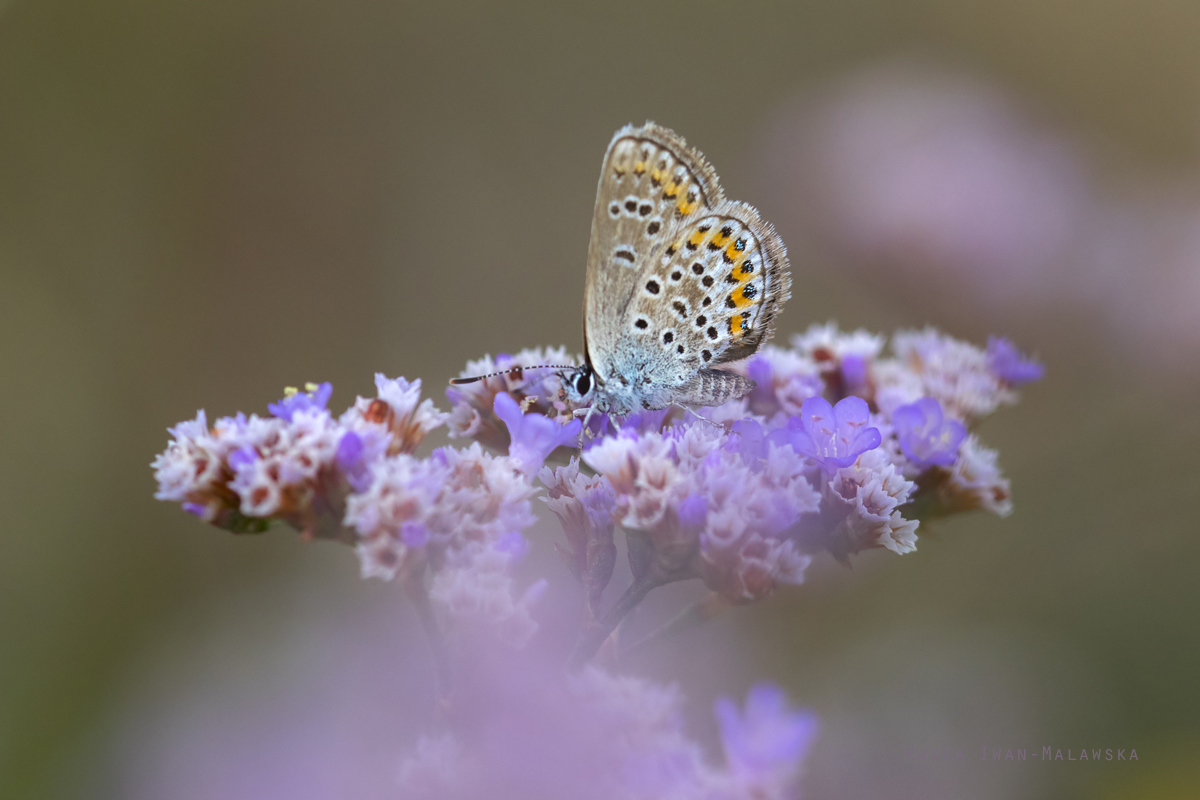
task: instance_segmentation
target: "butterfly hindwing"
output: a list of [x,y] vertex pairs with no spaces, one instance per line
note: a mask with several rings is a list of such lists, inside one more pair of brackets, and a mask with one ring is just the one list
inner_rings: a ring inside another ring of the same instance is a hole
[[[694,371],[743,358],[753,353],[770,332],[780,303],[788,297],[790,283],[786,269],[786,252],[775,230],[748,204],[727,201],[711,212],[699,215],[679,226],[675,237],[654,263],[646,264],[627,309],[626,342],[619,344],[619,351],[638,346],[661,350],[666,355],[665,374],[651,376],[656,382],[683,383]],[[648,321],[644,329],[637,323],[641,320]]]

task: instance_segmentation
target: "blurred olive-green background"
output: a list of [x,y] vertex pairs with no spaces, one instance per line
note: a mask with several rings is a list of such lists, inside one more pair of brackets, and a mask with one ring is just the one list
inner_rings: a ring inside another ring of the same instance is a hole
[[[337,410],[370,389],[373,372],[419,377],[442,406],[441,388],[469,357],[548,343],[578,348],[587,238],[600,156],[616,127],[650,118],[679,130],[713,161],[730,196],[753,202],[778,223],[792,253],[795,292],[780,321],[780,339],[825,319],[881,331],[929,322],[972,341],[1004,333],[1045,360],[1049,376],[983,428],[1013,483],[1016,512],[1007,520],[967,517],[939,527],[914,556],[871,555],[850,571],[821,566],[807,585],[687,638],[694,656],[737,627],[741,675],[774,679],[828,720],[806,783],[811,798],[866,797],[883,785],[921,785],[924,797],[1183,798],[1200,791],[1200,647],[1196,350],[1143,339],[1123,346],[1098,307],[1062,301],[1001,310],[948,291],[903,290],[808,243],[771,182],[761,146],[780,109],[842,75],[896,58],[915,58],[995,84],[1085,152],[1100,184],[1193,178],[1200,150],[1200,4],[1168,0],[1020,0],[974,3],[946,0],[703,3],[426,3],[347,1],[0,1],[0,550],[0,797],[120,797],[126,752],[111,743],[142,683],[175,680],[163,665],[224,625],[303,635],[305,620],[390,591],[358,580],[354,556],[331,545],[303,546],[285,532],[236,539],[154,500],[149,460],[167,444],[166,427],[206,407],[210,416],[263,410],[288,384],[330,379]],[[1136,747],[1137,763],[917,765],[870,784],[872,769],[908,747],[960,747],[973,759],[982,747]],[[688,685],[688,662],[665,659],[645,668]],[[696,684],[701,716],[712,693],[746,688]],[[841,748],[871,729],[871,747]],[[254,671],[255,649],[232,651]]]

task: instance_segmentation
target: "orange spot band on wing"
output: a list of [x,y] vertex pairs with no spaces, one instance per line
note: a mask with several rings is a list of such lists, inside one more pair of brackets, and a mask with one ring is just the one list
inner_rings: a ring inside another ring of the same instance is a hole
[[736,289],[731,295],[733,302],[737,308],[742,308],[754,304],[757,300],[745,296],[745,293],[747,286],[743,285]]
[[739,337],[743,332],[745,328],[745,324],[746,314],[735,314],[730,319],[730,333],[735,338]]
[[688,238],[688,244],[695,248],[699,247],[705,241],[705,233],[698,230]]
[[750,262],[743,261],[735,266],[731,273],[735,280],[742,282],[747,281],[754,276],[755,270]]

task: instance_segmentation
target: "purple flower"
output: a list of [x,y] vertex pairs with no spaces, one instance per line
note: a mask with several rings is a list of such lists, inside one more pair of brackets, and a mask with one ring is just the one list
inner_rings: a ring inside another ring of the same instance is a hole
[[770,360],[763,355],[756,355],[747,361],[745,367],[747,376],[756,383],[750,394],[750,407],[759,413],[774,412],[778,410],[778,402],[776,401],[773,383],[773,370]]
[[682,526],[698,530],[704,527],[708,513],[708,503],[703,494],[693,493],[677,504],[675,509],[677,519]]
[[945,417],[940,403],[932,397],[923,397],[915,402],[897,408],[893,414],[892,419],[901,448],[907,458],[920,467],[937,466],[949,466],[955,462],[959,448],[966,435],[966,428],[959,421]]
[[717,699],[715,710],[720,725],[722,742],[729,770],[736,776],[758,783],[774,784],[785,781],[794,775],[816,736],[818,719],[811,712],[796,712],[789,710],[785,693],[779,687],[760,683],[748,692],[744,712],[740,714],[734,702],[727,698]]
[[1041,379],[1044,374],[1044,366],[1024,356],[1008,339],[1000,337],[989,337],[987,348],[987,361],[989,370],[1002,381],[1015,386],[1033,382]]
[[593,446],[605,437],[619,433],[619,429],[608,413],[596,413],[592,417],[584,434],[584,443],[583,447],[585,450]]
[[550,494],[544,501],[559,518],[566,538],[566,542],[556,544],[556,548],[568,567],[587,589],[589,609],[598,616],[603,592],[611,579],[617,553],[613,537],[615,522],[616,497],[608,480],[602,476],[589,476],[580,473],[578,459],[573,459],[568,465],[552,469],[546,466],[538,475]]
[[349,431],[344,434],[339,442],[335,456],[336,463],[342,470],[351,486],[357,491],[364,491],[369,486],[370,478],[363,456],[365,448],[362,437],[353,431]]
[[841,369],[845,386],[849,390],[857,390],[867,386],[867,364],[865,358],[858,354],[850,354],[843,357],[841,361]]
[[495,543],[495,548],[500,552],[508,554],[515,561],[519,561],[523,559],[527,553],[529,547],[528,540],[518,531],[513,530],[501,536]]
[[422,547],[429,542],[429,530],[425,525],[419,522],[411,521],[406,521],[400,524],[400,538],[406,547],[411,548],[417,548]]
[[757,384],[747,398],[749,410],[753,413],[769,418],[781,412],[790,415],[798,412],[804,399],[821,393],[824,387],[819,368],[812,359],[793,350],[787,350],[767,345],[756,355],[745,362],[745,374]]
[[553,419],[538,413],[523,414],[517,401],[504,392],[495,395],[494,412],[507,426],[511,442],[508,453],[526,475],[530,475],[538,471],[552,451],[560,446],[574,443],[579,434],[582,423],[577,418],[564,426]]
[[662,431],[665,419],[672,409],[668,408],[655,411],[644,411],[628,415],[620,424],[620,434],[635,436],[642,433]]
[[738,452],[747,466],[754,468],[766,459],[768,451],[766,433],[762,425],[754,419],[747,418],[733,423],[732,432],[737,435],[730,437],[726,445],[726,449]]
[[200,504],[188,502],[185,502],[181,505],[183,510],[198,517],[204,518],[207,513],[207,506]]
[[244,446],[234,451],[229,455],[227,460],[229,465],[235,473],[240,471],[250,465],[259,458],[258,454],[254,448],[249,446]]
[[878,428],[868,426],[869,408],[863,399],[851,395],[832,406],[822,397],[810,397],[803,402],[800,416],[790,418],[786,427],[772,432],[767,439],[778,444],[791,444],[796,451],[811,458],[829,472],[851,465],[863,453],[878,447],[882,441]]
[[307,384],[304,392],[293,391],[289,390],[289,394],[278,402],[269,404],[268,409],[273,416],[291,422],[294,414],[301,411],[315,408],[325,410],[332,393],[332,385],[328,382],[320,384]]
[[[452,406],[448,422],[451,438],[469,437],[495,449],[505,448],[507,441],[505,427],[494,411],[494,401],[497,394],[505,392],[520,404],[523,411],[553,416],[557,413],[570,411],[558,397],[562,388],[558,369],[532,369],[541,365],[569,365],[577,360],[563,348],[528,348],[513,355],[501,354],[494,359],[488,356],[467,363],[459,377],[469,377],[503,372],[468,384],[449,387],[445,393]],[[510,372],[504,371],[516,367],[530,367]]]

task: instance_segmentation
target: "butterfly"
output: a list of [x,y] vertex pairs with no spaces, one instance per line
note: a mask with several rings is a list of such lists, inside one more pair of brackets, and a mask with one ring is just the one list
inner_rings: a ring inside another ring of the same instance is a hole
[[714,406],[746,395],[756,385],[749,379],[719,366],[751,356],[772,334],[775,315],[791,293],[786,247],[773,227],[749,204],[726,199],[714,170],[703,155],[672,130],[651,122],[619,129],[608,146],[599,180],[588,254],[584,309],[585,363],[561,374],[564,400],[581,413],[603,412],[619,416],[674,406]]

